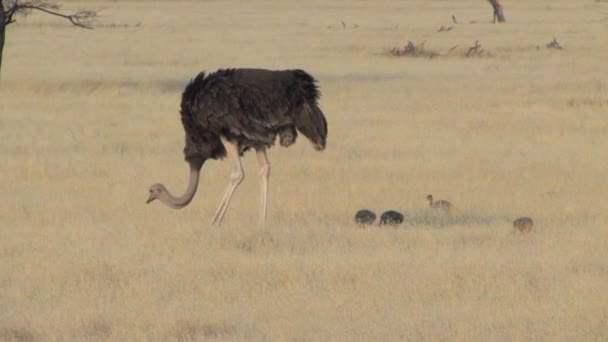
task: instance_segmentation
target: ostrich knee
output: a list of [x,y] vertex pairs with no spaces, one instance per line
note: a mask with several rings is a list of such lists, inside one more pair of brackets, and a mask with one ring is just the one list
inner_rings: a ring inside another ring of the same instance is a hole
[[245,176],[244,172],[242,168],[237,168],[239,169],[235,169],[231,172],[230,181],[231,184],[236,187],[237,186],[244,180]]

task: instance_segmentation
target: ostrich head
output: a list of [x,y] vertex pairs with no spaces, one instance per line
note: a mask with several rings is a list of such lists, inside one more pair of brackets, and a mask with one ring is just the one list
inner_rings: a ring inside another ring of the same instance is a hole
[[149,196],[145,203],[150,203],[156,199],[160,200],[164,204],[175,209],[179,209],[185,207],[190,203],[196,192],[199,180],[200,170],[205,160],[203,159],[194,159],[188,160],[190,167],[190,174],[188,186],[184,194],[179,197],[174,196],[168,191],[164,185],[158,183],[152,185],[149,189]]
[[150,187],[149,192],[149,196],[146,202],[147,204],[166,195],[167,191],[163,184],[158,184],[158,183],[151,186]]

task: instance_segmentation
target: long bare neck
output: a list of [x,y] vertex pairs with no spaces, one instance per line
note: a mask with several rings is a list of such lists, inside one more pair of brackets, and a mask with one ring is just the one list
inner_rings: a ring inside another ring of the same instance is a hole
[[169,191],[165,191],[162,196],[159,196],[159,200],[168,206],[175,209],[180,209],[186,206],[190,203],[194,196],[197,190],[201,168],[205,160],[197,160],[195,161],[190,161],[190,171],[188,187],[183,195],[179,197],[172,195]]

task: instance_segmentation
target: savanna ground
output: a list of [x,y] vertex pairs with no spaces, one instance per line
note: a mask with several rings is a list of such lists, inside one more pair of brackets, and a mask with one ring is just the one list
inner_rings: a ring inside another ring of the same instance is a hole
[[[608,123],[608,43],[608,3],[601,1],[503,1],[508,24],[492,25],[490,4],[480,0],[444,1],[318,1],[103,2],[64,2],[66,12],[81,7],[103,9],[95,30],[83,30],[38,12],[8,27],[0,92],[0,340],[338,340],[608,340]],[[318,154],[303,137],[290,149],[271,148],[270,224],[258,228],[258,182],[255,155],[245,156],[246,179],[238,190],[221,228],[208,226],[228,180],[229,164],[212,160],[204,166],[199,192],[190,206],[178,212],[156,203],[145,205],[148,185],[161,181],[178,194],[186,187],[188,172],[182,155],[183,133],[178,113],[181,90],[201,70],[250,66],[276,69],[303,68],[318,77],[323,94],[321,103],[329,122],[328,149]],[[412,224],[397,229],[359,228],[351,221],[356,209],[403,210]],[[446,55],[431,59],[387,56],[388,49],[403,46],[409,40]],[[429,193],[451,200],[458,209],[451,218],[439,218],[430,213],[424,197]],[[511,235],[511,220],[525,214],[535,219],[534,231],[526,236]],[[486,55],[467,59],[462,53],[478,39]],[[556,36],[564,50],[544,48]],[[455,27],[447,32],[436,32],[441,25]],[[462,23],[453,25],[452,14]]]

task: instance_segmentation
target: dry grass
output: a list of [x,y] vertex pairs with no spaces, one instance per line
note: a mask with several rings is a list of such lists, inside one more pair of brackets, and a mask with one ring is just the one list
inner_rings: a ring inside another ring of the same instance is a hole
[[[300,2],[66,2],[66,9],[83,7],[104,8],[100,27],[92,31],[79,30],[38,14],[9,27],[0,90],[0,340],[16,341],[57,340],[476,340],[607,340],[608,334],[608,274],[607,156],[608,50],[604,37],[607,3],[558,0],[549,4],[519,0],[504,3],[508,24],[491,25],[491,7],[483,1],[366,1]],[[220,230],[208,225],[228,179],[228,164],[210,161],[205,167],[198,195],[188,208],[178,211],[145,202],[148,185],[161,180],[178,193],[187,185],[187,167],[182,158],[183,131],[177,115],[181,89],[200,70],[232,66],[306,69],[320,79],[330,134],[327,151],[317,154],[304,139],[290,149],[271,149],[270,224],[264,229],[256,227],[258,192],[255,156],[245,157],[246,176]],[[429,49],[443,51],[479,40],[493,56],[481,58],[389,58],[386,49],[409,41],[426,41]],[[363,206],[379,212],[390,208],[405,212],[410,224],[400,229],[356,228],[351,217]],[[451,201],[457,208],[452,219],[432,216],[425,198],[428,192]],[[522,237],[511,234],[513,218],[530,215],[535,223],[532,233]],[[451,23],[452,14],[467,24],[439,34],[437,28]],[[556,36],[563,50],[541,48]]]

